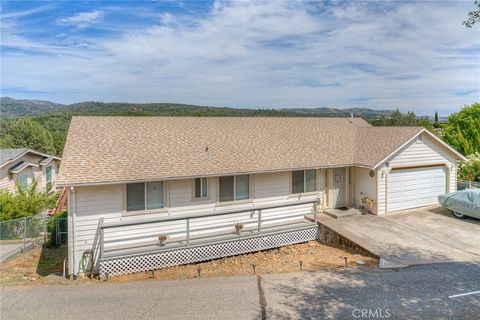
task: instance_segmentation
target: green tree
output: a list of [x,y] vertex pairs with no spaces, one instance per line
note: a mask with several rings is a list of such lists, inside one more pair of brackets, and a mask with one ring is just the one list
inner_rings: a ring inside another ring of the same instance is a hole
[[439,120],[438,113],[439,112],[435,112],[433,127],[436,128],[441,128],[441,124]]
[[35,180],[28,188],[24,189],[18,185],[17,190],[17,194],[14,195],[6,191],[2,190],[0,192],[0,221],[8,220],[35,215],[41,213],[47,209],[51,209],[55,207],[59,194],[57,193],[53,194],[49,194],[46,192],[39,192],[37,189],[38,182]]
[[443,125],[443,127],[445,134],[443,140],[463,154],[467,156],[476,152],[480,152],[480,103],[475,103],[471,105],[463,107],[460,112],[451,114],[448,118],[448,122]]
[[376,126],[422,126],[431,131],[434,130],[430,122],[427,117],[422,117],[418,118],[415,113],[411,112],[403,113],[397,109],[389,116],[383,116],[380,118],[372,121],[372,124]]
[[0,142],[1,147],[6,148],[15,148],[22,147],[31,148],[49,154],[54,154],[56,152],[52,136],[49,131],[42,127],[42,126],[31,119],[25,118],[12,122],[5,130],[5,134],[1,137]]
[[466,19],[463,23],[466,27],[471,28],[477,23],[480,22],[480,0],[475,0],[474,5],[477,7],[476,10],[473,10],[468,13],[467,20]]
[[467,156],[467,161],[463,161],[459,163],[458,171],[458,175],[459,179],[464,180],[471,181],[480,182],[480,153],[478,152]]

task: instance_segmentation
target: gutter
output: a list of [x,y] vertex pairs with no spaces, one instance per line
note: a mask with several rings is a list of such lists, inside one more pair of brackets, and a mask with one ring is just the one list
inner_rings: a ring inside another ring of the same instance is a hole
[[198,175],[190,176],[161,177],[145,179],[125,180],[108,180],[95,182],[73,183],[58,183],[58,178],[55,186],[60,187],[75,187],[88,186],[111,185],[115,184],[136,183],[140,182],[163,181],[167,181],[198,178],[214,177],[218,177],[236,175],[258,174],[269,173],[274,173],[287,172],[299,170],[322,169],[338,168],[347,167],[359,167],[369,169],[373,169],[373,166],[363,164],[355,163],[346,164],[312,167],[292,168],[284,169],[261,171],[233,172],[217,174]]
[[76,264],[76,234],[75,230],[76,220],[76,202],[75,191],[74,187],[70,187],[70,208],[72,215],[72,273],[71,273],[75,280],[76,276],[75,268]]

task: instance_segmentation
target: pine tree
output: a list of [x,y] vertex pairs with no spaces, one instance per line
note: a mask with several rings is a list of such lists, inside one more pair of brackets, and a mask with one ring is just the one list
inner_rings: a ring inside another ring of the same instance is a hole
[[438,113],[439,112],[435,112],[435,114],[433,126],[435,128],[441,128],[441,124],[439,120]]

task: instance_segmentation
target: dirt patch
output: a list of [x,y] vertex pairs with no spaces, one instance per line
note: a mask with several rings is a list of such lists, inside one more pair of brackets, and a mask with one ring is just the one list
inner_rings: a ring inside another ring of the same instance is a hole
[[[61,277],[63,270],[63,262],[67,253],[66,248],[36,248],[0,264],[0,285],[13,285],[36,284],[55,283],[70,282]],[[55,273],[58,276],[51,276]]]
[[[253,265],[255,265],[255,274],[283,273],[304,270],[314,270],[345,267],[345,258],[347,258],[347,263],[348,267],[360,267],[354,262],[360,260],[365,263],[362,267],[378,267],[378,259],[354,253],[350,253],[343,250],[324,245],[316,241],[311,241],[307,243],[292,245],[275,249],[225,258],[194,264],[172,267],[154,271],[114,277],[110,278],[109,281],[120,282],[152,278],[159,279],[181,279],[198,277],[198,270],[200,267],[200,277],[214,277],[238,275],[250,275],[254,274],[254,269]],[[302,260],[302,266],[299,265]]]
[[[292,245],[270,250],[225,258],[194,264],[173,267],[157,270],[109,278],[108,282],[124,282],[149,279],[182,279],[198,277],[198,268],[202,277],[215,277],[239,275],[282,273],[304,270],[315,270],[345,267],[345,257],[348,267],[378,267],[378,259],[324,245],[316,241],[311,241],[307,243]],[[97,278],[86,278],[75,281],[62,279],[63,261],[67,253],[65,248],[37,248],[4,263],[0,264],[0,285],[17,285],[60,284],[101,283]],[[354,262],[360,260],[365,264],[360,266]]]

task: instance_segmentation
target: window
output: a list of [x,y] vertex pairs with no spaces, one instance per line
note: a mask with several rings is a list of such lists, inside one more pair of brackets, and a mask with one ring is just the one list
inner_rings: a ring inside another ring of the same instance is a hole
[[28,174],[21,174],[18,180],[20,188],[22,188],[24,191],[28,186]]
[[146,210],[159,209],[164,207],[164,189],[162,181],[155,181],[157,182],[137,183],[133,183],[127,184],[127,211],[137,211]]
[[317,190],[317,173],[315,169],[309,170],[300,170],[292,172],[292,194],[295,194],[308,192],[312,192]]
[[250,198],[249,183],[249,175],[241,175],[237,176],[228,176],[219,178],[220,198],[220,202],[231,201],[245,200]]
[[195,198],[207,198],[208,194],[208,178],[195,178]]
[[46,184],[46,189],[49,190],[51,189],[52,185],[52,168],[53,167],[49,166],[47,167],[46,168],[46,180],[45,178]]

